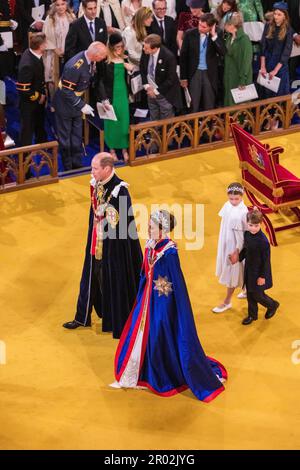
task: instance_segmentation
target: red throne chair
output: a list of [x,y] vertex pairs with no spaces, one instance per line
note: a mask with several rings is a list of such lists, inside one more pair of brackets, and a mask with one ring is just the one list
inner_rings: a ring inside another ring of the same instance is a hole
[[[300,204],[300,178],[297,177],[279,163],[279,154],[285,150],[281,147],[270,148],[268,144],[263,144],[239,126],[236,124],[231,124],[232,133],[239,158],[243,184],[247,195],[251,203],[259,209],[263,215],[263,219],[271,244],[277,246],[276,236],[275,232],[293,228],[300,226],[300,211],[298,207]],[[289,208],[296,217],[298,221],[277,227],[273,227],[271,220],[267,216],[267,214],[276,213]]]

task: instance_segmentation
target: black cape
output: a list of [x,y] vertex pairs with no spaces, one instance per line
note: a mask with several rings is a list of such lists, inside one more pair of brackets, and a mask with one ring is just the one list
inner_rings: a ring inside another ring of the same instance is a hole
[[[102,293],[98,291],[93,305],[91,305],[91,285],[93,257],[91,253],[91,249],[94,215],[92,205],[90,210],[88,235],[85,258],[80,285],[80,289],[75,320],[84,325],[88,318],[88,312],[94,307],[98,316],[102,318],[102,331],[107,332],[112,332],[114,338],[120,338],[121,333],[133,306],[138,288],[140,272],[142,264],[142,253],[132,212],[131,199],[128,190],[125,186],[121,186],[117,197],[112,197],[108,203],[118,212],[120,218],[115,228],[107,222],[104,228],[104,234],[102,260]],[[104,187],[107,195],[106,200],[114,189],[123,181],[115,175]],[[131,237],[127,235],[129,226]],[[122,201],[122,208],[120,202]]]

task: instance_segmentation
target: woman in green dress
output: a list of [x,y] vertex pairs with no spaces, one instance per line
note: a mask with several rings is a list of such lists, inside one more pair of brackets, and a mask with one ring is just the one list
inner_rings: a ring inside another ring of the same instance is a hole
[[99,99],[103,101],[109,100],[113,107],[118,121],[104,120],[104,139],[114,160],[119,161],[115,149],[122,149],[123,158],[126,163],[129,159],[128,151],[129,143],[129,117],[128,80],[127,74],[132,72],[133,65],[125,62],[126,58],[124,51],[124,45],[122,37],[119,33],[114,33],[110,35],[107,46],[108,50],[107,62],[100,64]]
[[227,52],[225,56],[224,77],[224,106],[230,106],[235,104],[231,93],[231,89],[238,88],[242,88],[249,84],[253,83],[252,56],[252,47],[250,39],[244,32],[242,27],[243,21],[241,13],[234,13],[226,20],[225,27],[225,31],[228,33],[226,41]]

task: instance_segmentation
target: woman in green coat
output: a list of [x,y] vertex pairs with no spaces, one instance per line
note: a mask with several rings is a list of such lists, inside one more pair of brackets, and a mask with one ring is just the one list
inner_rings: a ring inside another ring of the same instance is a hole
[[248,36],[244,32],[242,26],[243,22],[241,13],[234,13],[226,20],[225,27],[225,31],[228,33],[226,41],[227,52],[225,56],[224,73],[224,106],[230,106],[235,104],[231,93],[231,89],[245,86],[253,83],[252,57],[253,55],[251,42]]

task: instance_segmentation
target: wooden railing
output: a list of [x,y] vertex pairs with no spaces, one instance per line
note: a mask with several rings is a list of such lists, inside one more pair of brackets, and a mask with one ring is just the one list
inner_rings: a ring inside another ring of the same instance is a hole
[[[287,95],[240,105],[191,114],[163,120],[144,123],[130,126],[130,135],[129,162],[131,166],[178,157],[189,154],[227,146],[233,144],[230,128],[230,123],[235,122],[252,134],[264,138],[300,131],[300,108],[292,103],[291,96]],[[58,182],[57,167],[58,142],[54,141],[46,143],[0,151],[0,193],[29,187]],[[37,176],[27,179],[26,177],[31,167]],[[41,176],[41,171],[44,166],[48,167],[49,174]],[[37,156],[41,156],[38,163]]]
[[[29,146],[9,149],[0,151],[0,193],[12,191],[47,184],[58,182],[58,143],[54,141]],[[41,172],[45,166],[49,174],[42,175]]]
[[[130,166],[172,158],[216,148],[224,147],[233,144],[230,128],[230,123],[235,122],[252,134],[264,137],[276,136],[300,130],[300,109],[292,103],[290,95],[252,102],[231,107],[227,107],[156,121],[148,122],[130,126]],[[294,123],[296,119],[299,123]]]

